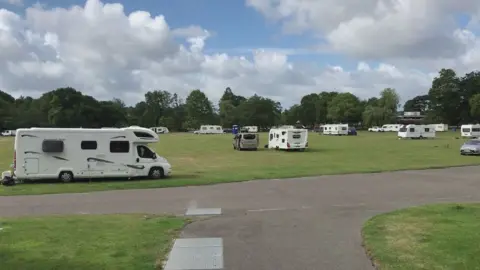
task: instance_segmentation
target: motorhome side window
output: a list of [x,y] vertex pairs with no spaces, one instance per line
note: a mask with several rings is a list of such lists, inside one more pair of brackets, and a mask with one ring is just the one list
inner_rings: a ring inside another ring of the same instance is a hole
[[402,128],[401,127],[399,131],[402,132],[406,132],[407,130],[407,128],[403,127]]
[[409,131],[411,132],[415,132],[415,128],[410,128]]
[[429,128],[425,128],[425,132],[430,132],[430,129]]
[[46,153],[62,153],[64,149],[64,142],[60,140],[44,140],[42,143],[42,151]]
[[111,141],[110,144],[110,152],[113,153],[128,153],[130,148],[130,144],[129,141]]
[[472,128],[472,132],[480,132],[480,128]]
[[346,127],[342,127],[342,130],[347,130],[347,128]]
[[145,132],[134,132],[135,135],[139,138],[152,138],[154,137],[150,134]]
[[272,140],[274,136],[272,135],[274,134],[270,134],[270,140]]
[[84,150],[96,150],[97,148],[97,141],[82,141],[81,144],[81,149]]
[[202,127],[202,130],[207,130],[207,127]]

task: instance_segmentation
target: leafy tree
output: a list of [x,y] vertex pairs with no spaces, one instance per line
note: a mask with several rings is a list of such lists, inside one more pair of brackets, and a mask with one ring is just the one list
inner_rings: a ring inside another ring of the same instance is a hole
[[189,121],[188,128],[198,128],[204,124],[215,124],[212,123],[214,116],[213,108],[212,104],[206,95],[201,91],[197,89],[192,91],[189,95],[186,100],[186,107],[187,117]]

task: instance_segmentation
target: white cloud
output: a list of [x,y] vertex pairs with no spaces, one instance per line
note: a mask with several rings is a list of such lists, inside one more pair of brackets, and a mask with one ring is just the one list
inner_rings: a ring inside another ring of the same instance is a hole
[[[249,0],[250,4],[272,19],[283,20],[290,31],[310,30],[327,37],[334,49],[360,58],[356,69],[351,70],[337,63],[326,63],[322,66],[314,63],[295,62],[291,58],[292,54],[307,52],[293,48],[281,50],[260,48],[235,54],[207,52],[205,46],[214,33],[195,24],[172,30],[163,16],[141,11],[125,14],[122,4],[104,4],[96,0],[88,0],[84,7],[46,9],[39,6],[27,8],[24,16],[0,8],[0,88],[14,95],[34,95],[63,86],[71,86],[100,99],[121,98],[130,104],[139,101],[146,91],[154,89],[170,90],[185,97],[191,89],[200,88],[216,101],[228,85],[237,93],[248,96],[255,93],[274,98],[286,105],[298,102],[304,94],[328,90],[349,91],[364,98],[376,95],[385,87],[395,87],[405,99],[424,92],[430,87],[432,76],[437,68],[453,66],[465,69],[477,67],[480,63],[480,46],[477,37],[467,29],[455,29],[449,21],[440,24],[443,30],[435,30],[436,18],[420,18],[427,13],[422,7],[432,2],[418,0],[414,10],[409,1],[395,1],[404,5],[395,5],[390,1],[382,5],[373,0],[355,1],[349,6],[346,1],[266,0]],[[477,7],[469,0],[461,7],[449,5],[450,1],[437,0],[439,7],[434,6],[432,16],[448,15],[444,9],[465,11]],[[375,57],[380,64],[372,64],[368,59]],[[440,48],[425,48],[429,44]],[[424,51],[412,52],[414,48]],[[419,22],[427,22],[419,27]]]

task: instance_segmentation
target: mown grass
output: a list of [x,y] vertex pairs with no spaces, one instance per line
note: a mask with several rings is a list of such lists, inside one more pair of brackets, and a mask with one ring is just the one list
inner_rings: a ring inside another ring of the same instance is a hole
[[0,261],[1,269],[35,269],[39,270],[64,269],[74,270],[123,269],[160,269],[161,264],[170,249],[172,241],[177,235],[185,223],[184,219],[173,217],[134,215],[80,215],[76,216],[63,216],[24,218],[0,219]]
[[[464,140],[454,139],[460,135],[454,132],[438,133],[438,138],[431,140],[398,140],[395,133],[376,133],[360,132],[358,136],[325,136],[310,132],[309,139],[310,150],[303,152],[285,152],[263,149],[256,151],[233,151],[232,146],[232,135],[212,135],[174,134],[161,135],[159,143],[153,146],[159,155],[166,157],[173,166],[173,174],[171,178],[163,180],[121,181],[96,181],[91,183],[49,184],[24,184],[11,187],[0,187],[0,195],[38,194],[80,192],[120,189],[152,188],[208,184],[271,178],[282,178],[319,175],[374,172],[398,170],[430,168],[480,164],[478,157],[459,156],[459,148]],[[0,167],[7,169],[12,160],[13,144],[11,139],[3,140],[0,144]],[[261,133],[261,146],[267,143],[267,133]]]
[[441,270],[464,269],[472,270],[480,269],[480,221],[480,204],[442,204],[438,205],[430,205],[411,208],[380,215],[373,218],[366,222],[362,232],[364,239],[365,248],[379,269],[388,270],[402,270],[406,269],[413,270]]

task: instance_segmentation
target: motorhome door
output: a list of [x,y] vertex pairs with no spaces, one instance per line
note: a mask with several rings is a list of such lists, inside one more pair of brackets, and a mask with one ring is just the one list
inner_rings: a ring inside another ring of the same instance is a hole
[[147,166],[151,163],[154,163],[156,158],[156,157],[155,153],[150,150],[147,146],[143,145],[137,145],[136,148],[136,164],[135,164],[138,168],[135,169],[143,170],[147,173],[150,166]]

